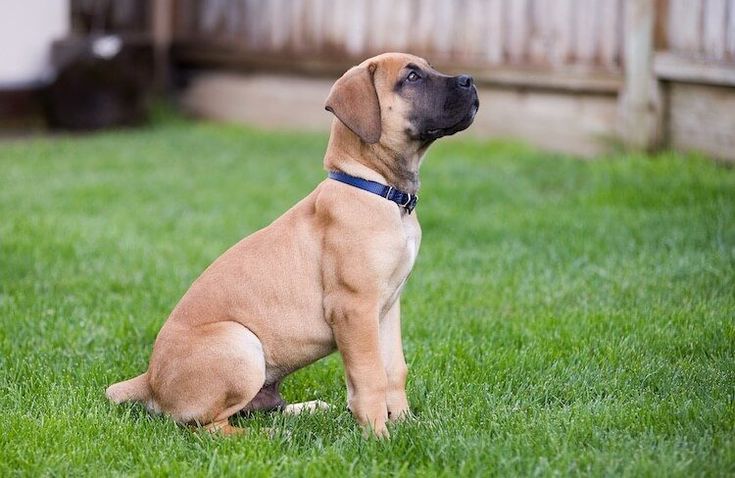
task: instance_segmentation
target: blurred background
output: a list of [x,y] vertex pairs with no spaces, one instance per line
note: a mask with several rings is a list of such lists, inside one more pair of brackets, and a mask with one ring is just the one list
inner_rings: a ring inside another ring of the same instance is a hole
[[471,134],[485,138],[517,138],[549,150],[592,156],[620,147],[643,150],[661,148],[700,151],[719,159],[735,161],[735,0],[0,0],[0,137],[59,129],[83,131],[145,123],[157,98],[164,99],[186,113],[200,117],[277,129],[327,131],[331,116],[323,110],[323,102],[333,81],[347,68],[365,58],[384,51],[406,51],[428,58],[440,71],[472,73],[480,89],[481,109]]

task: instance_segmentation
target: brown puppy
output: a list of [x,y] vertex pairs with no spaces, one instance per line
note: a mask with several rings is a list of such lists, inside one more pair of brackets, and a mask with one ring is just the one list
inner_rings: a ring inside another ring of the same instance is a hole
[[[325,179],[312,193],[267,227],[247,237],[225,252],[196,280],[172,312],[155,341],[147,373],[109,387],[106,393],[112,402],[143,401],[154,412],[164,412],[180,423],[197,424],[228,433],[239,431],[227,421],[238,411],[283,408],[290,412],[319,407],[321,402],[285,406],[277,390],[286,375],[331,353],[336,347],[341,353],[345,368],[349,407],[359,423],[379,436],[387,436],[386,421],[403,418],[409,411],[405,390],[407,371],[401,344],[399,297],[417,255],[421,234],[416,215],[396,202],[333,179]],[[324,163],[326,169],[386,184],[415,196],[419,186],[418,170],[427,147],[438,138],[468,128],[480,104],[470,76],[451,77],[438,73],[423,59],[405,54],[391,53],[374,57],[351,69],[333,85],[325,107],[335,115]]]

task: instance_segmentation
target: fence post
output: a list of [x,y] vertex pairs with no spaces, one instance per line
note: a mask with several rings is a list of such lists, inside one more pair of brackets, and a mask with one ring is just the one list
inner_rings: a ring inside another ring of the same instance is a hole
[[154,46],[154,71],[156,88],[160,91],[164,91],[168,84],[168,75],[169,50],[172,38],[173,6],[173,0],[153,0],[151,7],[151,29]]
[[638,150],[649,150],[657,145],[659,134],[660,103],[657,82],[653,70],[655,8],[654,0],[625,0],[623,61],[624,65],[624,88],[619,100],[621,111],[621,121],[620,130],[623,142],[627,148]]

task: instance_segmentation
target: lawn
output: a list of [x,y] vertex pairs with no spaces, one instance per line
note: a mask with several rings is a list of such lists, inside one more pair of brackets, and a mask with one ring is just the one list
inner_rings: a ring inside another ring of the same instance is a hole
[[[424,232],[421,254],[403,297],[403,337],[410,370],[408,393],[416,419],[392,427],[391,441],[364,440],[347,410],[340,358],[336,354],[287,378],[282,391],[289,402],[320,398],[336,405],[332,411],[297,417],[261,414],[237,424],[253,429],[246,437],[222,438],[180,427],[135,405],[111,406],[102,393],[108,384],[144,371],[156,332],[187,287],[212,260],[240,238],[271,222],[324,178],[321,161],[326,135],[280,134],[168,118],[148,128],[92,135],[17,139],[0,144],[0,475],[122,475],[359,476],[363,475],[484,476],[536,475],[721,476],[735,474],[735,171],[694,156],[663,154],[650,157],[619,154],[589,162],[545,153],[517,144],[456,139],[435,145],[423,166],[421,200],[417,209]],[[267,426],[283,431],[273,439],[258,431]]]

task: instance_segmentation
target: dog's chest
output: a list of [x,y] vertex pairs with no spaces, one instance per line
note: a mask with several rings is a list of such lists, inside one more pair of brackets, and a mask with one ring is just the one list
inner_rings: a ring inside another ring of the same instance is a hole
[[405,215],[402,219],[402,232],[400,245],[401,249],[400,256],[397,266],[392,275],[383,309],[384,313],[388,311],[399,297],[415,263],[419,251],[421,236],[421,231],[418,223],[414,216]]
[[406,275],[408,275],[414,266],[420,244],[421,236],[421,231],[417,220],[413,217],[406,215],[403,219],[403,228],[405,240],[405,244],[404,259],[407,270]]

